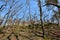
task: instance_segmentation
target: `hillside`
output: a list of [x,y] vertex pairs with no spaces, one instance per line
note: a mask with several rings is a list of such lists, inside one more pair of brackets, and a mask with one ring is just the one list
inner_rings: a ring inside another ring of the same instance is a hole
[[0,40],[58,40],[56,39],[60,40],[60,27],[59,27],[56,25],[51,25],[47,26],[47,25],[44,26],[45,38],[43,39],[42,35],[43,37],[42,32],[42,30],[40,26],[36,26],[38,27],[30,25],[32,27],[26,26],[20,26],[16,25],[14,26],[6,26],[5,28],[3,27],[0,28]]

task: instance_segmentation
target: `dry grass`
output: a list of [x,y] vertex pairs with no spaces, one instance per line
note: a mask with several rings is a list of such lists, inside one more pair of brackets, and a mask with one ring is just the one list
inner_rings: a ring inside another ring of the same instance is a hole
[[[49,35],[45,35],[45,38],[44,39],[41,37],[39,36],[43,34],[39,34],[42,33],[42,30],[40,26],[37,28],[35,27],[37,26],[31,26],[31,28],[28,26],[20,26],[16,25],[14,26],[10,26],[3,28],[1,26],[0,31],[0,40],[10,40],[8,39],[14,40],[18,40],[16,39],[22,40],[52,40],[54,36],[54,35],[54,34],[50,33],[52,30],[54,33],[55,29],[58,29],[59,30],[57,26],[55,25],[56,26],[52,25],[48,26],[44,26],[45,34],[47,34]],[[57,33],[56,35],[60,36],[58,34],[59,32],[60,34],[60,32],[57,31],[56,33]],[[53,36],[49,36],[52,35],[53,35]],[[57,38],[58,37],[56,37],[56,38]]]

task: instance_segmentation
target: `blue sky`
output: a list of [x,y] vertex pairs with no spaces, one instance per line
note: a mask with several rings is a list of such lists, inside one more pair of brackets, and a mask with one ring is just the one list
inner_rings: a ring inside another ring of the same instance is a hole
[[[26,5],[26,0],[13,0],[18,3],[14,5],[16,6],[12,6],[14,7],[11,9],[13,13],[14,10],[12,9],[14,9],[21,4],[24,4],[22,5],[23,7],[23,8],[17,11],[19,12],[17,12],[18,16],[16,17],[20,18],[24,15],[25,12],[25,17],[28,17],[29,13],[28,15],[29,11],[29,8],[27,4]],[[37,15],[35,15],[39,17],[36,17],[39,19],[41,17],[38,16],[39,14],[39,9],[37,3],[37,1],[31,0],[30,1],[30,11],[32,12],[30,12],[32,16],[36,13]],[[42,11],[44,15],[48,15],[49,16],[45,19],[50,19],[51,18],[51,14],[52,16],[54,12],[53,13],[52,9],[48,11],[48,7],[44,6],[43,8],[42,6]],[[8,12],[12,2],[12,0],[8,1],[8,2],[6,6],[2,11],[2,13],[0,10],[1,15],[0,16],[3,16]],[[0,0],[0,6],[4,4],[6,2],[4,0]],[[41,0],[41,4],[44,5],[45,3],[45,1],[43,0]],[[57,11],[59,9],[56,7],[54,7],[54,10]],[[15,17],[17,16],[13,16]],[[18,7],[18,9],[19,9],[19,8]]]

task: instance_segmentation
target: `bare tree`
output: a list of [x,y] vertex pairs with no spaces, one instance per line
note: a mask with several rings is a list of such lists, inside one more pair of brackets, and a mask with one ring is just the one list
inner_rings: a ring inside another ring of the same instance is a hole
[[54,13],[53,17],[53,21],[54,19],[54,18],[58,21],[58,25],[59,25],[60,13],[60,5],[58,5],[58,0],[47,0],[47,1],[46,5],[49,6],[47,5],[52,5],[58,8],[58,12],[57,12],[53,10]]
[[29,18],[32,25],[32,18],[31,11],[30,4],[30,0],[26,1],[28,2],[29,10]]
[[6,20],[8,18],[9,14],[10,10],[11,12],[10,8],[11,9],[14,2],[14,0],[12,0],[12,5],[10,7],[9,11],[7,11],[9,12],[5,14],[0,24],[1,26],[6,16],[7,14],[7,16]]
[[[11,5],[8,11],[4,16],[1,22],[0,25],[2,25],[3,23],[4,22],[4,27],[7,21],[8,20],[11,18],[13,19],[13,16],[16,15],[19,10],[21,10],[22,7],[24,7],[22,6],[23,3],[21,3],[20,5],[17,5],[17,2],[14,2],[14,0],[10,0],[13,1],[11,2]],[[14,7],[14,6],[16,6]],[[17,6],[16,5],[17,5]],[[5,21],[5,22],[4,21]]]
[[39,8],[40,16],[41,25],[43,33],[43,39],[44,37],[44,30],[43,25],[42,14],[42,9],[41,4],[41,0],[38,0],[38,4]]

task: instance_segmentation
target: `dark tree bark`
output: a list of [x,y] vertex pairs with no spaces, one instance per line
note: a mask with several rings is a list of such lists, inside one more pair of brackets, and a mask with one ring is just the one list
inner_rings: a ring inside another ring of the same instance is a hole
[[42,1],[38,0],[38,4],[40,11],[39,9],[40,13],[40,17],[41,25],[43,33],[43,39],[44,37],[44,30],[43,25],[42,14],[41,2]]

